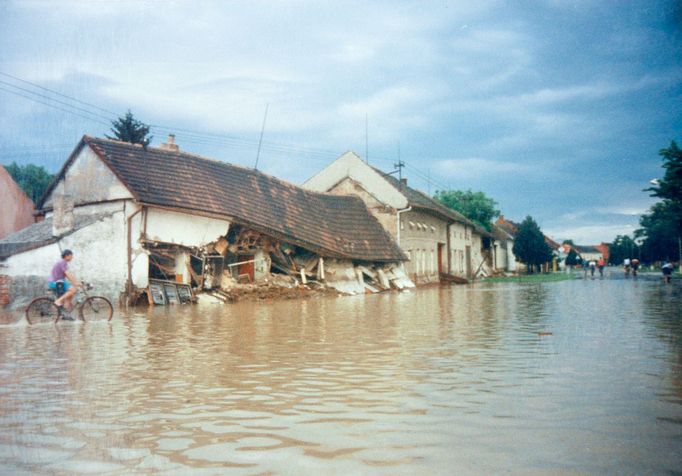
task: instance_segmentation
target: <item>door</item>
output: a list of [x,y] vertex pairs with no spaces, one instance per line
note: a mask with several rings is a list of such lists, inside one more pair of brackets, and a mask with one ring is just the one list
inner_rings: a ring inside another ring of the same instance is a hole
[[238,257],[241,264],[238,265],[238,281],[240,276],[247,275],[250,283],[254,282],[255,275],[254,257],[253,255],[243,255]]
[[471,246],[466,246],[465,249],[465,261],[466,275],[468,279],[472,279],[471,258]]
[[443,252],[444,244],[442,243],[438,243],[437,248],[437,259],[438,273],[440,277],[444,272],[443,271]]

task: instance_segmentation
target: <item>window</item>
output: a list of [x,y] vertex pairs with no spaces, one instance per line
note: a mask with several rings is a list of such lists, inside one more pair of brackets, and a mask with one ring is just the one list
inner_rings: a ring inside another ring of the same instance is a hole
[[431,233],[435,233],[436,230],[434,226],[431,226],[430,229],[431,229]]

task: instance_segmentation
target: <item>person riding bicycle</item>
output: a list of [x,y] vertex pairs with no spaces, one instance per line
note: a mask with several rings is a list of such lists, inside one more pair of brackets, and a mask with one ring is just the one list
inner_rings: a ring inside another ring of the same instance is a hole
[[[49,288],[57,292],[63,292],[63,294],[56,299],[54,303],[59,307],[64,309],[69,312],[72,307],[72,299],[81,283],[75,276],[68,271],[68,264],[73,258],[73,251],[66,249],[61,254],[62,258],[53,266],[48,283]],[[71,316],[64,316],[63,319],[72,320]]]
[[637,275],[640,264],[640,263],[639,259],[635,258],[634,257],[631,261],[631,265],[632,271],[633,276],[636,277]]

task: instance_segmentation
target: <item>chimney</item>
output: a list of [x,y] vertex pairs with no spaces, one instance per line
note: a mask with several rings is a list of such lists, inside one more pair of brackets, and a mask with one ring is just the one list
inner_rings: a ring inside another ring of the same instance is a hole
[[175,135],[173,134],[169,134],[168,139],[166,143],[162,143],[160,146],[161,149],[171,151],[177,152],[179,151],[179,147],[175,142]]
[[407,178],[400,178],[400,184],[401,186],[406,187],[407,185]]
[[73,211],[74,207],[74,201],[72,196],[64,194],[60,194],[55,197],[53,204],[52,229],[52,233],[55,237],[63,235],[73,230],[75,224],[75,220]]

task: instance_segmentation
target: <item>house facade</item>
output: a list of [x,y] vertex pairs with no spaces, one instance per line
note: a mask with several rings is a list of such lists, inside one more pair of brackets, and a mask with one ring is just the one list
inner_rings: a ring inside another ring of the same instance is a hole
[[0,239],[5,237],[30,225],[36,221],[34,215],[35,209],[34,204],[31,200],[14,180],[4,167],[0,166]]
[[274,273],[282,273],[301,281],[318,280],[347,293],[413,286],[403,271],[403,262],[408,259],[358,197],[315,193],[257,171],[181,152],[172,140],[156,148],[85,136],[78,144],[39,204],[46,219],[0,241],[0,277],[10,282],[15,305],[22,305],[30,296],[18,290],[32,289],[34,294],[43,292],[49,271],[65,248],[75,251],[71,267],[75,275],[93,284],[98,292],[115,299],[123,296],[126,302],[135,302],[145,295],[150,300],[150,283],[155,281],[185,283],[197,289],[210,289],[267,279]]
[[492,262],[490,246],[492,235],[474,224],[459,213],[444,206],[427,195],[407,185],[407,181],[398,179],[370,166],[353,152],[347,152],[334,161],[303,184],[305,188],[320,192],[328,192],[339,195],[354,195],[360,197],[374,216],[398,243],[409,259],[406,269],[412,280],[418,283],[438,282],[445,274],[472,279],[478,273],[490,272]]

